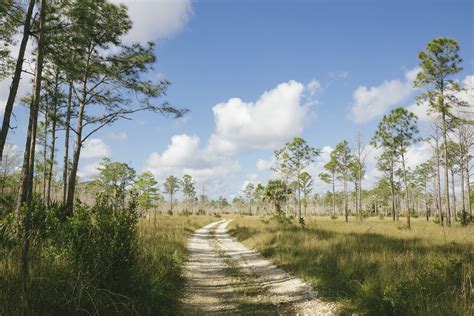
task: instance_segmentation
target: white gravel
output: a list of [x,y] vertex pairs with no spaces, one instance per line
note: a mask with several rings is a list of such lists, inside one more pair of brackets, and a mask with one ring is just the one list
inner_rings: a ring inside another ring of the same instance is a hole
[[[265,314],[296,315],[337,315],[337,309],[334,304],[320,300],[308,284],[277,267],[259,253],[246,247],[226,233],[229,220],[223,220],[205,226],[194,233],[189,242],[188,247],[190,254],[189,260],[185,267],[185,276],[187,285],[181,314],[207,315],[212,314]],[[244,282],[260,288],[260,294],[252,297],[253,303],[242,312],[241,303],[249,298],[236,289],[242,282],[242,278],[238,279],[228,274],[229,263],[238,268],[243,276]],[[258,306],[267,306],[271,304],[275,307],[270,313],[268,308],[260,310]]]

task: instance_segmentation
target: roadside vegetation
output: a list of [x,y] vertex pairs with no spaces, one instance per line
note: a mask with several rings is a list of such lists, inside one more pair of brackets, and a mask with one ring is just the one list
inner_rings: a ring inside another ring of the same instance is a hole
[[421,220],[413,220],[411,230],[404,229],[400,224],[374,218],[361,221],[352,221],[345,226],[341,217],[335,220],[325,217],[318,217],[308,221],[304,229],[299,228],[296,222],[283,224],[269,218],[243,217],[231,222],[231,234],[248,246],[257,250],[284,269],[302,278],[311,284],[322,297],[341,302],[343,314],[359,313],[373,315],[470,315],[473,311],[473,292],[472,281],[474,269],[474,242],[471,238],[474,234],[474,227],[464,228],[457,225],[449,229],[441,229],[434,223]]

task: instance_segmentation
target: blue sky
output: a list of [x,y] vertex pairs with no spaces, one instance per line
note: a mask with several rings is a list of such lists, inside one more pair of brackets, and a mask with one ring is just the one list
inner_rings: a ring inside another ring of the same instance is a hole
[[[132,18],[137,24],[130,38],[141,40],[156,39],[158,62],[152,76],[169,79],[172,83],[166,98],[172,105],[187,107],[191,111],[184,119],[172,120],[145,113],[135,115],[133,121],[123,121],[96,134],[81,162],[81,175],[85,178],[93,176],[95,167],[101,156],[109,156],[114,160],[128,162],[138,170],[152,170],[161,181],[168,173],[191,173],[198,181],[198,186],[205,185],[213,197],[238,195],[245,181],[265,182],[271,174],[268,168],[273,150],[295,136],[301,136],[316,148],[325,148],[322,156],[310,169],[314,177],[320,171],[329,150],[344,138],[351,142],[359,129],[369,142],[380,116],[396,106],[412,106],[418,91],[412,89],[411,81],[416,72],[417,54],[433,38],[444,36],[455,38],[461,45],[464,71],[456,77],[463,83],[474,78],[474,5],[472,1],[302,1],[249,1],[185,0],[129,1]],[[9,141],[23,147],[23,131],[26,121],[23,108],[16,107],[18,127]],[[368,186],[375,181],[376,173],[369,170],[366,181]],[[421,143],[413,152],[414,157],[425,149]],[[318,182],[314,191],[321,192],[327,188]],[[266,91],[275,95],[258,101]],[[370,153],[369,164],[375,153]]]

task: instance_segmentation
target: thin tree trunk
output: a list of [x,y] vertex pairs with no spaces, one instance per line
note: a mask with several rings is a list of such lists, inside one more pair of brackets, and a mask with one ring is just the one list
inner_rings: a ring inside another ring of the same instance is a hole
[[73,157],[73,160],[69,177],[68,182],[67,198],[66,203],[66,208],[71,216],[73,212],[75,193],[76,181],[79,162],[82,145],[82,140],[83,118],[85,109],[86,91],[85,83],[83,89],[83,94],[81,104],[79,109],[78,118],[76,139]]
[[472,212],[471,197],[470,178],[469,165],[469,161],[467,161],[466,164],[466,172],[467,190],[467,194],[468,208],[471,220],[472,220],[473,217]]
[[396,219],[396,214],[395,199],[395,195],[394,180],[393,167],[393,163],[391,166],[390,177],[391,195],[392,213],[393,221],[397,220]]
[[[444,219],[443,208],[441,199],[441,184],[440,167],[439,146],[438,133],[436,132],[436,174],[437,186],[436,191],[437,189],[437,195],[439,210],[440,224],[444,226]],[[438,127],[436,127],[436,131],[437,131],[438,131]]]
[[409,197],[408,184],[406,172],[405,161],[404,154],[402,154],[402,162],[403,174],[405,186],[405,196],[406,218],[407,222],[406,223],[408,228],[412,227],[411,226],[410,219],[409,200]]
[[453,210],[454,220],[457,221],[457,211],[456,207],[457,203],[456,202],[455,185],[455,174],[454,170],[451,170],[451,181],[452,185],[451,191],[452,189],[453,205]]
[[[448,150],[447,131],[446,114],[444,110],[443,111],[442,115],[443,123],[443,128],[442,133],[443,131],[444,152],[445,174],[444,173],[445,181],[445,192],[446,214],[446,223],[449,227],[451,224],[451,211],[450,207],[449,188],[449,171]],[[442,108],[444,109],[444,101],[445,100],[441,99],[441,102],[443,102]]]
[[45,203],[46,199],[47,176],[47,167],[46,169],[47,161],[48,137],[49,114],[49,108],[47,104],[49,100],[46,100],[45,105],[45,112],[44,133],[43,154],[43,187],[42,192],[43,204]]
[[335,173],[332,173],[332,189],[333,197],[332,195],[333,205],[333,215],[335,218],[336,214],[336,208],[335,191]]
[[37,123],[41,90],[44,53],[44,37],[46,5],[46,0],[42,0],[40,14],[40,29],[38,39],[38,44],[33,96],[30,111],[29,126],[27,136],[27,142],[25,148],[25,152],[19,192],[17,203],[17,214],[19,214],[22,206],[26,203],[26,207],[24,219],[24,233],[22,249],[22,273],[25,280],[29,278],[29,257],[30,235],[31,204],[32,200],[32,187],[34,171],[34,162],[36,139],[36,135]]
[[57,116],[59,92],[59,71],[57,71],[55,81],[55,90],[54,95],[52,124],[51,137],[51,148],[49,160],[48,180],[47,195],[47,205],[50,205],[51,201],[51,188],[53,176],[53,173],[55,154],[56,136]]
[[348,213],[347,196],[347,180],[344,179],[344,207],[345,217],[345,221],[348,222]]
[[66,117],[65,126],[65,139],[64,148],[63,171],[63,204],[66,204],[67,200],[68,180],[69,152],[70,125],[72,108],[72,102],[73,84],[72,80],[69,84],[68,98],[67,105]]
[[30,33],[31,19],[33,11],[35,4],[36,0],[30,0],[26,14],[25,18],[25,22],[23,30],[23,36],[21,41],[14,74],[10,88],[9,95],[5,107],[5,111],[4,111],[2,128],[0,132],[0,162],[2,159],[5,145],[10,126],[10,121],[19,85],[21,78],[22,70],[26,48]]

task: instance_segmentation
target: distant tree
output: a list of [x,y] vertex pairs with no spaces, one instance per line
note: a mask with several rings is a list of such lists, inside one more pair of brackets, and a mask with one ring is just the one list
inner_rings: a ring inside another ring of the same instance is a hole
[[164,192],[170,195],[170,212],[174,211],[173,210],[173,199],[174,195],[178,192],[181,186],[180,181],[177,177],[171,175],[166,178],[164,185]]
[[109,158],[104,158],[101,163],[100,167],[98,169],[100,173],[99,180],[102,193],[106,195],[112,203],[123,208],[125,204],[126,194],[131,187],[136,175],[136,171],[126,163],[116,162],[111,161]]
[[284,148],[275,151],[275,156],[277,163],[275,170],[281,173],[289,173],[295,181],[297,181],[296,195],[298,203],[298,213],[300,222],[302,218],[301,213],[301,187],[298,180],[301,174],[308,165],[315,160],[315,159],[320,153],[320,151],[308,145],[304,139],[300,138],[294,138],[292,142],[286,144]]
[[255,187],[256,186],[252,183],[250,182],[248,183],[247,183],[244,189],[244,193],[247,199],[247,201],[249,208],[249,213],[251,214],[252,212],[251,205],[254,191]]
[[263,193],[263,199],[273,204],[275,208],[276,214],[282,216],[281,205],[283,203],[285,203],[288,197],[292,193],[285,181],[279,180],[269,180],[267,184]]
[[378,144],[387,149],[392,153],[396,153],[402,165],[402,174],[405,186],[405,204],[407,220],[407,227],[410,228],[409,192],[408,183],[408,177],[406,165],[406,152],[411,145],[419,141],[417,124],[417,118],[415,115],[404,108],[396,108],[388,115],[384,115],[381,122],[379,124],[374,137],[374,143]]
[[356,200],[356,212],[358,215],[362,208],[362,180],[364,176],[365,172],[365,166],[367,157],[369,153],[365,140],[363,136],[362,132],[358,131],[356,134],[354,141],[353,155],[354,163],[354,177],[356,190],[355,194]]
[[3,196],[8,183],[9,178],[14,172],[16,168],[20,165],[20,154],[16,146],[11,144],[6,144],[4,152],[4,156],[2,161],[0,161],[1,175],[1,189],[0,191]]
[[392,148],[384,146],[382,143],[377,143],[377,139],[373,142],[375,146],[382,146],[383,150],[382,155],[378,157],[377,165],[377,169],[383,173],[385,178],[387,179],[390,185],[391,207],[391,212],[393,221],[399,218],[396,208],[395,203],[396,205],[395,198],[396,200],[395,191],[396,183],[395,178],[396,172],[396,168],[398,160],[396,153]]
[[263,194],[265,190],[265,186],[263,184],[259,183],[258,183],[255,188],[253,194],[253,200],[256,201],[257,205],[257,214],[260,209],[261,203],[263,199]]
[[187,206],[194,201],[196,195],[195,182],[193,178],[189,175],[184,175],[182,178],[182,191],[184,195],[186,202]]
[[158,201],[160,197],[159,189],[157,185],[159,185],[152,173],[147,171],[140,174],[137,178],[133,185],[133,187],[137,194],[137,202],[139,207],[146,212],[151,208],[155,206]]
[[331,160],[333,160],[335,165],[335,169],[338,179],[343,183],[344,193],[344,207],[345,221],[348,222],[348,207],[347,186],[347,182],[350,181],[350,171],[354,163],[352,154],[347,142],[348,141],[344,140],[336,145],[335,149],[331,154]]
[[303,194],[304,215],[307,216],[307,212],[308,198],[310,196],[314,183],[314,181],[311,175],[307,172],[302,172],[299,179],[301,190]]
[[414,84],[415,87],[426,87],[426,92],[422,93],[418,98],[419,103],[427,103],[432,111],[438,115],[441,121],[441,128],[444,147],[443,156],[446,165],[444,177],[445,199],[447,215],[446,222],[448,226],[450,225],[451,211],[450,207],[448,145],[448,133],[451,125],[460,119],[454,108],[467,106],[466,102],[461,102],[456,95],[461,89],[461,85],[449,78],[463,70],[460,66],[462,59],[459,55],[459,46],[456,40],[443,37],[432,40],[427,46],[425,51],[419,52],[418,57],[420,61],[421,70],[418,74]]
[[337,168],[334,154],[332,151],[330,157],[330,161],[324,165],[324,169],[328,172],[324,172],[319,174],[319,178],[324,182],[332,185],[332,203],[333,209],[332,214],[334,218],[336,215],[336,199],[335,190],[336,172],[336,168]]
[[417,166],[414,171],[416,184],[423,189],[423,194],[425,205],[425,212],[426,220],[429,221],[430,212],[428,204],[429,200],[428,189],[428,184],[433,176],[435,172],[434,168],[433,163],[430,159],[429,161],[423,163]]

